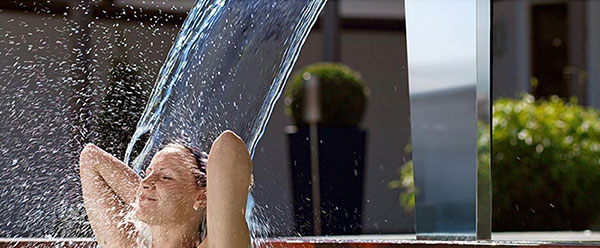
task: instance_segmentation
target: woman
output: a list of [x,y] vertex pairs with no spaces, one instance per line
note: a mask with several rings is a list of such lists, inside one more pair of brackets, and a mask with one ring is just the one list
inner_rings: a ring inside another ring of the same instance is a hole
[[129,220],[128,215],[140,221],[151,231],[151,244],[153,248],[184,247],[250,247],[249,229],[245,219],[245,208],[251,180],[252,164],[246,147],[243,141],[231,131],[226,131],[215,140],[211,148],[207,161],[198,153],[183,145],[169,144],[155,155],[146,171],[146,176],[143,180],[130,168],[121,161],[93,145],[86,145],[80,156],[80,172],[84,203],[91,226],[101,247],[137,247],[143,233]]

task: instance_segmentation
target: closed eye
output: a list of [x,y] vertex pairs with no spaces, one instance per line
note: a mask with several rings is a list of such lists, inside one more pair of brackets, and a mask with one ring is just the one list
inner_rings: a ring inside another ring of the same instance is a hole
[[173,178],[165,176],[162,176],[161,179],[168,180],[172,180]]

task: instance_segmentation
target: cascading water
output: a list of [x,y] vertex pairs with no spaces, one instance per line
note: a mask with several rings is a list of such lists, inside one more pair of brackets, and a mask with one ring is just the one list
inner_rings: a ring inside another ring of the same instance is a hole
[[182,141],[199,147],[206,151],[210,149],[212,141],[223,131],[229,129],[238,134],[246,143],[251,154],[262,133],[267,120],[296,59],[301,47],[325,2],[321,0],[273,0],[243,1],[206,0],[198,1],[185,22],[157,81],[144,113],[127,150],[125,161],[129,162],[134,146],[145,133],[149,137],[142,152],[133,160],[132,166],[139,172],[161,145],[174,140]]
[[[7,18],[7,25],[0,26],[3,35],[0,39],[0,78],[7,79],[0,83],[0,187],[0,237],[73,237],[90,235],[89,226],[84,220],[77,165],[78,154],[85,143],[98,143],[101,138],[99,110],[103,109],[102,96],[108,91],[102,88],[106,83],[96,75],[109,70],[98,61],[111,60],[114,44],[110,40],[120,21],[95,20],[88,24],[91,34],[85,37],[91,46],[88,50],[70,49],[71,37],[81,31],[77,25],[70,25],[69,12],[57,16],[40,16],[39,27],[20,20],[19,16]],[[295,62],[300,49],[326,0],[199,0],[191,10],[159,75],[142,117],[128,147],[125,160],[140,172],[161,145],[174,140],[183,141],[208,151],[213,140],[223,131],[229,129],[241,136],[252,153],[262,133],[274,105]],[[90,54],[89,75],[83,79],[73,76],[79,64],[73,62],[81,54]],[[154,23],[142,23],[131,30],[155,34],[159,27]],[[151,63],[144,56],[130,53],[130,58],[138,58],[142,71]],[[131,93],[129,86],[122,82],[116,82],[125,97]],[[156,53],[151,44],[148,49],[139,48],[145,55]],[[144,72],[138,79],[143,83],[153,72]],[[105,113],[113,111],[111,105],[106,105]],[[142,150],[139,154],[132,148],[142,146]],[[44,37],[34,41],[35,34]],[[3,11],[2,16],[12,16]],[[104,149],[111,150],[110,143]]]

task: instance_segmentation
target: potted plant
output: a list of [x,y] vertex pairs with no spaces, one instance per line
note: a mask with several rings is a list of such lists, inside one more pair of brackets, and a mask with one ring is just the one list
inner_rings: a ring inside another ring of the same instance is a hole
[[305,81],[303,77],[307,73],[318,78],[319,84],[319,94],[321,118],[317,124],[318,142],[318,156],[320,180],[320,200],[322,235],[344,235],[361,233],[361,229],[366,133],[366,131],[358,127],[365,111],[368,94],[368,89],[364,84],[359,74],[342,64],[326,63],[318,63],[306,67],[293,77],[285,99],[287,107],[286,112],[293,120],[295,125],[286,128],[289,143],[292,178],[294,216],[296,232],[302,235],[313,235],[311,176],[311,146],[308,123],[304,120],[305,110]]

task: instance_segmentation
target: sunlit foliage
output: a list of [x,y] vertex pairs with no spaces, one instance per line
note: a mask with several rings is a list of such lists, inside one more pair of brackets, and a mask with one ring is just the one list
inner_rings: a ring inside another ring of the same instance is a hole
[[[557,97],[536,101],[533,96],[525,94],[521,99],[497,99],[493,105],[492,136],[492,206],[493,231],[538,230],[578,230],[596,228],[600,222],[599,214],[600,204],[600,112],[595,109],[578,105],[575,99],[566,102]],[[405,189],[400,197],[401,206],[410,211],[414,208],[414,188],[412,182],[412,160],[404,165],[399,180],[390,182],[389,187]],[[479,152],[479,164],[488,161],[485,151]],[[488,143],[480,136],[479,149],[483,151]],[[487,127],[480,125],[480,135]]]

